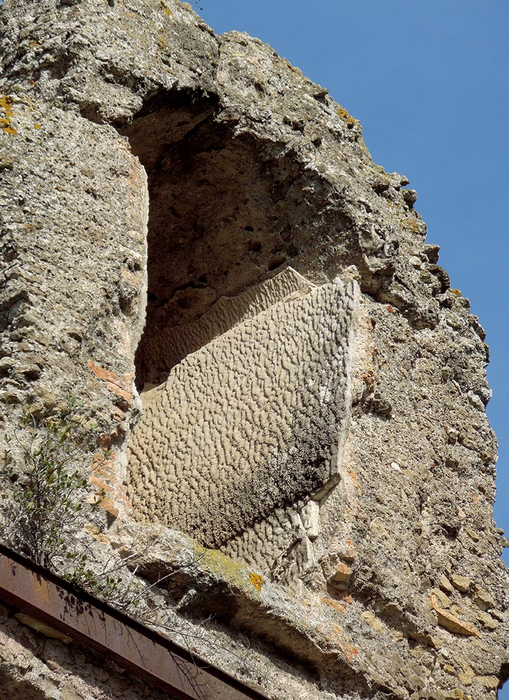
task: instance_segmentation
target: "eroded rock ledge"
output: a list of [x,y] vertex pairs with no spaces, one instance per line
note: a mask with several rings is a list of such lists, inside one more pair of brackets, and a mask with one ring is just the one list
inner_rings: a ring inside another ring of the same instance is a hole
[[[120,562],[156,531],[142,559],[126,577],[145,586],[147,601],[162,609],[160,622],[175,633],[185,625],[194,649],[277,698],[490,700],[507,674],[507,572],[499,557],[503,540],[492,517],[496,444],[484,411],[490,395],[484,369],[488,357],[482,327],[438,263],[438,246],[425,243],[426,227],[414,207],[417,198],[407,179],[373,164],[356,119],[263,42],[235,32],[218,37],[186,6],[172,0],[5,0],[1,7],[0,156],[3,285],[0,294],[2,435],[17,431],[23,405],[38,417],[57,411],[67,393],[82,398],[82,420],[98,424],[101,450],[83,456],[81,468],[91,479],[89,502],[101,491],[101,508],[87,506],[74,528],[98,572],[110,556]],[[128,697],[125,681],[113,674],[109,687],[96,659],[76,651],[59,676],[57,650],[50,661],[40,638],[11,621],[5,628],[0,665],[12,698]],[[164,383],[144,409],[138,395]],[[171,573],[166,585],[146,588]]]

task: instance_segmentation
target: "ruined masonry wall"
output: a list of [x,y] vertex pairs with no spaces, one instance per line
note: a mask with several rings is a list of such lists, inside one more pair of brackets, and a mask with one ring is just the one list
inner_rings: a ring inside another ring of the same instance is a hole
[[[493,520],[496,441],[486,417],[488,353],[481,324],[439,263],[439,247],[429,242],[408,179],[374,164],[363,140],[361,125],[326,92],[261,41],[233,31],[218,38],[186,4],[173,0],[3,0],[0,15],[0,455],[6,434],[23,437],[20,416],[24,406],[37,418],[57,414],[69,394],[81,400],[81,421],[98,438],[96,454],[84,453],[77,466],[90,481],[79,517],[65,525],[70,539],[98,574],[113,560],[131,586],[165,581],[143,592],[170,637],[185,620],[192,625],[192,651],[279,700],[496,700],[497,688],[509,675],[508,575],[499,553],[507,542]],[[123,698],[123,686],[104,687],[96,657],[83,653],[83,673],[53,671],[40,637],[9,621],[2,625],[0,672],[12,698],[54,700]],[[292,300],[274,296],[266,303],[255,288],[290,266],[314,287],[287,273]],[[168,384],[156,393],[143,416],[135,385],[164,381],[175,361]],[[137,424],[134,454],[132,471],[127,464],[128,435]],[[175,525],[224,550],[208,550],[176,529]],[[142,523],[156,511],[169,526]],[[250,384],[254,365],[264,376]],[[128,477],[134,504],[125,496]]]

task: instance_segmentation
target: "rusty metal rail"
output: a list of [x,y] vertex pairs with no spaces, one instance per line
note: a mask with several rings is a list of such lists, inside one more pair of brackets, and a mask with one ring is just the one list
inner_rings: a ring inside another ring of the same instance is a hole
[[78,591],[65,581],[0,545],[0,599],[14,607],[62,632],[78,642],[101,652],[119,664],[181,700],[267,700],[265,696],[217,668],[211,666],[176,644],[86,593]]

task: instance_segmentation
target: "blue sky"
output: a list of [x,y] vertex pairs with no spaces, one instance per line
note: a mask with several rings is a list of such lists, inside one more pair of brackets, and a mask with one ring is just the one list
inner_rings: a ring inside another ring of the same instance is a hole
[[[406,175],[419,196],[416,207],[428,225],[428,242],[441,245],[441,263],[450,274],[453,287],[461,289],[486,330],[492,358],[487,374],[494,394],[487,411],[499,439],[498,494],[495,510],[497,524],[509,531],[509,437],[506,426],[509,413],[509,371],[505,361],[509,342],[509,323],[506,318],[509,247],[507,204],[509,188],[509,147],[508,132],[509,92],[509,2],[505,0],[349,0],[313,0],[203,0],[193,6],[218,34],[233,29],[245,31],[267,42],[315,81],[328,88],[334,98],[362,123],[366,143],[374,160],[388,170]],[[509,700],[509,683],[499,697]]]

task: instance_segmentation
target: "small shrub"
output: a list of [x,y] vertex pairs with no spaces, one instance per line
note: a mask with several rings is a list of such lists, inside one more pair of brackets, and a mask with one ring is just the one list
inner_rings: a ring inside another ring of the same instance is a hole
[[3,505],[0,515],[0,535],[5,544],[43,567],[53,568],[57,560],[66,558],[72,546],[70,531],[76,516],[81,509],[87,482],[77,469],[78,460],[91,445],[93,438],[89,431],[85,431],[79,422],[75,403],[70,401],[66,407],[56,415],[48,418],[36,419],[25,409],[23,420],[23,435],[5,436],[7,447],[4,452],[3,467],[0,471]]

